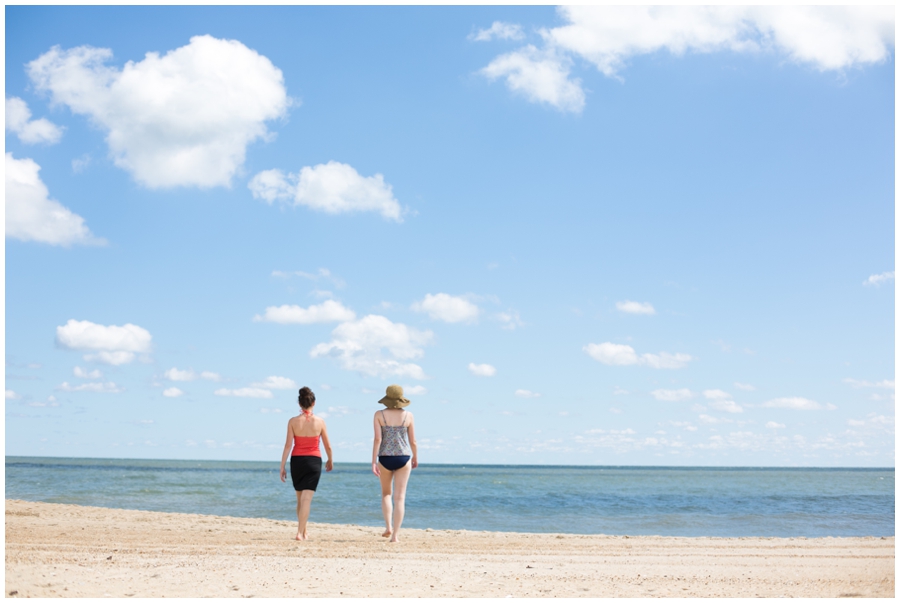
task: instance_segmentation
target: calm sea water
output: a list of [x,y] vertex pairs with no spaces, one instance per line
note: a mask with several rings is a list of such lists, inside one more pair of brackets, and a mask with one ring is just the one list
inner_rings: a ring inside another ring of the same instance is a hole
[[[894,469],[835,469],[501,466],[422,465],[413,472],[408,491],[405,527],[418,528],[626,535],[819,537],[824,536],[894,536]],[[278,463],[6,457],[6,498],[118,508],[295,520],[295,496],[289,481],[280,483]],[[380,526],[379,485],[368,464],[343,463],[323,475],[313,502],[311,521]]]

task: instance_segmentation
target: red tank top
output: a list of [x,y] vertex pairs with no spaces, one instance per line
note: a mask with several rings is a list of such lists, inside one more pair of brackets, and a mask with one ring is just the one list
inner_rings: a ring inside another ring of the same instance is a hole
[[311,436],[307,437],[301,436],[294,436],[294,445],[292,451],[291,456],[316,456],[321,458],[321,454],[319,446],[319,442],[320,436]]

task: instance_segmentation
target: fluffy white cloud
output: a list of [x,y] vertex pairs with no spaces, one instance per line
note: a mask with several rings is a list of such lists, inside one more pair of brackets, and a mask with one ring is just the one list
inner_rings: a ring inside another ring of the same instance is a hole
[[224,40],[205,35],[192,37],[189,44],[166,53],[148,52],[141,62],[128,61],[121,70],[105,65],[112,57],[112,50],[83,46],[67,50],[56,46],[27,65],[28,73],[36,89],[50,92],[53,102],[67,105],[73,113],[88,116],[94,124],[106,131],[110,153],[116,165],[130,172],[137,182],[151,188],[182,186],[229,186],[232,177],[243,164],[248,143],[269,137],[265,122],[285,115],[290,102],[285,90],[282,73],[268,59],[235,40]]
[[728,399],[729,400],[715,400],[709,403],[709,406],[714,409],[726,412],[735,413],[743,413],[743,407],[742,407],[732,400]]
[[845,378],[843,381],[855,388],[875,388],[894,389],[895,385],[893,380],[884,380],[877,382],[871,382],[864,380],[858,380],[850,378]]
[[662,389],[654,390],[650,392],[655,399],[659,401],[677,402],[687,400],[693,398],[694,394],[687,388],[674,390]]
[[869,286],[871,285],[880,286],[881,284],[894,279],[895,275],[894,271],[889,272],[885,272],[880,274],[874,274],[869,276],[863,283],[864,285]]
[[174,381],[193,381],[197,379],[202,379],[212,381],[220,381],[222,377],[218,374],[210,371],[203,371],[198,374],[191,368],[184,370],[177,369],[176,367],[172,367],[164,372],[164,377],[169,380]]
[[570,80],[570,59],[551,50],[540,50],[531,44],[518,50],[499,56],[479,72],[490,80],[503,78],[507,86],[513,93],[523,96],[529,101],[551,105],[560,111],[578,113],[582,112],[585,102],[585,95],[579,79]]
[[12,390],[6,389],[5,392],[5,399],[8,400],[12,400],[20,398],[20,397],[16,392]]
[[735,382],[734,385],[737,389],[744,391],[755,391],[756,389],[753,385],[741,383],[739,382]]
[[612,366],[643,365],[658,369],[675,369],[685,367],[692,359],[691,355],[680,353],[672,354],[665,352],[657,354],[646,353],[639,356],[631,346],[605,342],[600,344],[588,344],[583,347],[583,351],[599,362]]
[[281,324],[307,324],[333,322],[344,322],[354,320],[356,316],[354,312],[344,306],[339,302],[332,300],[327,300],[321,304],[304,308],[296,305],[268,306],[264,315],[254,315],[253,322],[273,322]]
[[303,205],[312,209],[332,214],[365,211],[374,211],[391,220],[402,222],[402,210],[398,201],[394,198],[391,185],[387,184],[381,174],[368,177],[361,176],[352,166],[334,161],[310,167],[303,167],[298,174],[286,174],[276,169],[263,171],[255,175],[248,185],[254,197],[271,204],[277,200],[297,206]]
[[421,385],[417,385],[413,386],[404,386],[404,395],[423,395],[427,394],[427,388]]
[[778,423],[774,421],[768,421],[765,426],[766,428],[771,429],[782,429],[786,427],[786,425],[784,424]]
[[518,312],[513,310],[506,312],[499,312],[493,317],[501,323],[501,328],[508,330],[513,330],[526,324],[521,320]]
[[17,97],[6,98],[6,130],[15,133],[21,142],[28,144],[35,144],[40,143],[53,144],[58,143],[62,135],[62,129],[46,119],[42,118],[35,120],[31,120],[31,113],[25,101]]
[[624,301],[616,302],[616,307],[619,311],[627,313],[652,315],[656,313],[654,308],[650,302],[638,302],[626,300]]
[[108,382],[104,383],[100,382],[92,382],[79,384],[74,386],[69,384],[68,382],[64,382],[56,389],[69,392],[83,392],[83,391],[95,393],[120,393],[125,390],[113,382]]
[[541,397],[542,394],[523,389],[518,389],[514,392],[516,396],[524,398],[536,398]]
[[30,158],[16,159],[7,151],[5,159],[5,202],[6,236],[25,241],[34,241],[67,247],[73,244],[96,245],[104,245],[105,241],[94,236],[84,224],[84,219],[71,211],[55,200],[49,198],[49,190],[39,177],[40,166]]
[[496,368],[489,364],[481,364],[469,363],[468,369],[473,375],[486,377],[490,377],[496,375]]
[[233,389],[222,388],[215,390],[214,394],[218,396],[235,397],[243,397],[269,399],[274,397],[273,396],[272,392],[266,389],[249,387]]
[[95,353],[85,355],[84,359],[90,361],[98,361],[114,365],[126,364],[134,359],[136,353],[149,352],[152,338],[148,331],[138,326],[129,323],[122,326],[111,325],[107,326],[96,324],[89,321],[78,321],[71,318],[65,325],[56,327],[56,340],[58,345],[66,349],[95,351]]
[[185,393],[177,387],[171,387],[163,390],[162,394],[164,397],[168,397],[172,398],[181,396]]
[[102,372],[98,369],[90,371],[85,370],[80,367],[76,366],[73,370],[74,376],[85,379],[98,379],[102,378]]
[[490,41],[494,39],[513,40],[518,40],[524,38],[521,26],[517,24],[506,23],[498,21],[494,21],[489,29],[482,29],[475,33],[469,36],[469,40],[480,41]]
[[270,376],[260,382],[250,384],[254,387],[269,389],[274,389],[281,390],[298,389],[298,384],[293,380],[289,378],[277,376]]
[[422,347],[432,341],[434,334],[430,331],[420,331],[400,323],[394,323],[385,317],[377,315],[367,315],[361,319],[340,324],[332,332],[332,342],[317,344],[310,352],[311,358],[330,356],[337,358],[344,369],[384,378],[390,376],[408,377],[415,379],[425,379],[426,375],[420,366],[406,361],[418,358],[424,355]]
[[710,400],[709,406],[717,410],[733,413],[743,413],[743,408],[732,400],[731,394],[722,390],[716,389],[711,390],[706,390],[702,393],[706,399]]
[[687,53],[733,52],[740,53],[772,53],[819,70],[836,70],[882,62],[888,58],[894,43],[894,25],[893,6],[827,6],[583,6],[559,7],[559,15],[567,23],[558,27],[540,30],[545,44],[541,49],[530,45],[496,58],[481,72],[492,79],[505,76],[509,88],[535,102],[547,103],[561,110],[579,112],[584,106],[584,94],[579,80],[570,78],[568,67],[574,57],[589,62],[608,77],[616,77],[631,57],[661,52],[681,56]]
[[802,410],[818,410],[824,407],[817,402],[801,397],[783,397],[770,400],[762,404],[763,407],[772,408],[784,408]]
[[478,318],[480,311],[478,306],[460,296],[454,296],[444,293],[433,294],[427,294],[422,301],[418,301],[412,304],[411,309],[417,312],[426,313],[433,319],[450,323],[463,322],[471,322]]

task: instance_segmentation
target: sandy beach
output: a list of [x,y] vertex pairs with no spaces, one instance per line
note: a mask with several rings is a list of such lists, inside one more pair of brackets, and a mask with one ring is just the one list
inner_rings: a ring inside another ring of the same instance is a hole
[[309,542],[294,542],[295,522],[125,510],[6,500],[6,597],[282,597],[293,596],[362,597],[770,597],[894,597],[894,538],[694,538],[476,532],[457,530],[403,530],[401,544],[388,544],[374,527],[311,523]]

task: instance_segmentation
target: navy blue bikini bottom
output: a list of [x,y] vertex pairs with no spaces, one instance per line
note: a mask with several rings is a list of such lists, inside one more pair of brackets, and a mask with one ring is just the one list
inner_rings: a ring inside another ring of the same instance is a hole
[[381,465],[386,469],[390,471],[395,471],[405,466],[409,461],[411,457],[409,456],[379,456],[378,459]]

